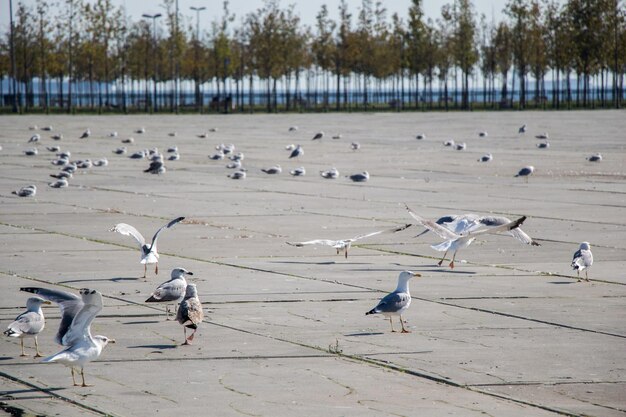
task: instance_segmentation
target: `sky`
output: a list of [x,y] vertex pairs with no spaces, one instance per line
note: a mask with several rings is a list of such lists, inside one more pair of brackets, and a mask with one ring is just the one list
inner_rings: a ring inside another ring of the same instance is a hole
[[[200,15],[200,31],[210,30],[210,23],[214,20],[219,20],[222,14],[223,0],[179,0],[179,9],[181,14],[186,17],[189,22],[195,23],[195,13],[189,7],[207,7]],[[303,24],[313,27],[315,26],[315,17],[323,4],[327,5],[332,20],[338,20],[338,11],[339,0],[280,0],[281,7],[286,7],[291,4],[295,4],[295,11],[300,17]],[[128,14],[133,21],[139,20],[144,13],[152,14],[163,12],[164,9],[160,6],[162,0],[111,0],[115,6],[125,5]],[[492,15],[497,22],[503,18],[502,10],[506,4],[506,0],[473,0],[474,7],[478,15],[484,14],[491,20]],[[264,0],[229,0],[230,11],[236,15],[236,27],[244,16],[262,7]],[[388,13],[388,17],[397,12],[400,17],[405,20],[412,0],[381,0]],[[434,20],[440,16],[441,7],[453,0],[423,0],[424,14]],[[0,31],[5,32],[9,27],[9,0],[0,0]],[[361,0],[346,0],[354,23],[361,6]],[[13,8],[14,14],[20,1],[27,5],[32,7],[36,4],[36,0],[13,0]],[[373,0],[374,5],[377,0]]]

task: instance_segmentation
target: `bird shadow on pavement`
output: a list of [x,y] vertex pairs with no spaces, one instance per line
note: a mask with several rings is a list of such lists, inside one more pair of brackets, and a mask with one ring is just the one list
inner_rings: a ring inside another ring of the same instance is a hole
[[343,336],[348,337],[352,337],[367,336],[371,336],[382,335],[385,333],[383,332],[362,332],[360,333],[356,333],[346,334]]
[[547,283],[549,284],[562,285],[576,284],[578,282],[576,281],[551,281]]
[[66,283],[88,282],[102,282],[102,281],[106,282],[110,281],[114,282],[127,281],[138,281],[139,279],[140,278],[132,277],[114,277],[116,278],[104,279],[85,279],[71,280],[59,281],[59,283],[68,284]]
[[177,344],[171,345],[162,345],[156,344],[154,345],[145,345],[127,346],[127,348],[134,349],[174,349],[178,347],[178,345]]

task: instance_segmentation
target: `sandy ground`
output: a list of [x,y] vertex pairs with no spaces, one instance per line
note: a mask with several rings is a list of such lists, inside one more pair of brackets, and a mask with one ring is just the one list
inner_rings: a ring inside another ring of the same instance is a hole
[[[103,292],[105,307],[93,323],[92,331],[118,340],[84,370],[91,388],[72,387],[69,370],[59,364],[44,364],[32,357],[32,340],[26,340],[30,357],[20,358],[18,339],[0,338],[0,411],[38,415],[103,415],[126,416],[182,415],[257,416],[546,416],[550,415],[609,416],[626,415],[626,274],[626,113],[617,111],[579,112],[350,114],[198,116],[0,117],[0,327],[5,328],[23,309],[28,296],[19,287],[40,286],[74,291],[87,286]],[[413,238],[424,229],[414,226],[399,233],[376,236],[357,242],[346,259],[327,246],[291,247],[285,241],[347,238],[412,222],[401,202],[426,218],[466,212],[528,217],[522,228],[542,244],[532,248],[506,236],[484,236],[458,254],[455,269],[436,265],[441,254],[429,246],[442,241],[432,233]],[[165,306],[143,302],[177,265],[193,271],[206,315],[192,346],[180,346],[184,333],[178,322],[165,320]],[[413,301],[404,317],[411,334],[391,333],[385,317],[363,315],[394,287],[402,269],[423,274],[410,282]],[[159,275],[151,268],[145,281],[135,241],[108,230],[119,221],[133,224],[149,238],[157,228],[178,215],[188,219],[160,236]],[[47,184],[58,168],[51,164],[53,144],[72,152],[72,160],[107,157],[110,165],[76,172],[67,189],[52,189]],[[143,173],[149,162],[111,153],[130,135],[129,151],[177,145],[182,158],[167,164],[163,176]],[[219,143],[232,143],[245,154],[246,180],[228,179],[227,162],[208,159]],[[595,263],[589,272],[590,282],[578,282],[569,262],[581,241],[591,242]],[[53,342],[60,316],[57,306],[44,307],[47,324],[38,341],[46,356],[62,349]],[[32,125],[53,126],[54,132],[40,131],[39,155],[25,156]],[[10,192],[31,183],[39,187],[35,198],[19,198]],[[285,145],[301,143],[306,153],[297,160],[289,160]],[[368,183],[353,183],[344,176],[366,170],[372,175]],[[334,181],[321,178],[317,172],[335,166],[342,176]],[[535,134],[550,132],[550,149],[538,149]],[[526,164],[537,169],[529,181],[513,177]],[[451,139],[468,144],[463,152],[444,147],[441,142]],[[270,176],[259,169],[281,164],[283,174]],[[308,169],[305,177],[291,177],[287,172],[300,165]],[[596,151],[605,157],[599,164],[585,160]],[[476,162],[486,152],[494,154],[492,163]],[[327,134],[320,142],[310,140],[321,129]],[[529,131],[521,137],[516,130],[525,122]],[[64,133],[61,141],[50,140],[51,133]],[[354,140],[362,144],[359,151],[349,149]],[[77,138],[88,127],[91,138]],[[196,136],[215,127],[204,139]],[[132,133],[145,125],[145,134]],[[106,137],[114,129],[119,137]]]

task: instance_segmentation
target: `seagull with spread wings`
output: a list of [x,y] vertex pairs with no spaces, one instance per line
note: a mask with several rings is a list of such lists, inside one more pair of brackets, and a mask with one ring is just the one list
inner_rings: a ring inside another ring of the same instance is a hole
[[430,246],[437,251],[444,251],[444,255],[437,265],[441,265],[447,254],[450,250],[454,251],[452,260],[449,264],[450,268],[454,268],[454,261],[458,250],[468,247],[474,241],[477,236],[484,234],[496,234],[502,232],[507,232],[516,229],[526,220],[526,215],[514,221],[501,225],[477,230],[458,232],[454,232],[432,220],[427,220],[416,214],[406,204],[405,206],[408,212],[419,224],[440,236],[445,241],[437,245]]
[[144,274],[143,278],[146,278],[147,268],[147,264],[156,264],[155,269],[155,274],[158,274],[158,265],[159,255],[157,251],[157,239],[162,231],[171,227],[185,219],[185,217],[178,217],[160,228],[157,231],[153,237],[150,245],[147,245],[144,237],[137,229],[130,225],[124,223],[120,223],[111,228],[110,231],[119,233],[126,236],[132,236],[139,244],[141,251],[141,259],[140,263],[144,264]]
[[357,241],[369,237],[385,233],[395,233],[406,229],[412,225],[407,224],[400,227],[378,231],[366,234],[356,236],[354,238],[338,240],[318,239],[309,241],[299,242],[285,242],[288,244],[293,246],[300,247],[311,245],[318,245],[329,246],[335,248],[337,253],[344,252],[347,259],[348,255],[348,252],[352,244]]
[[90,327],[93,320],[103,307],[102,294],[96,290],[84,289],[79,290],[81,297],[69,292],[50,289],[32,287],[20,288],[20,290],[36,294],[46,300],[57,303],[60,307],[62,316],[60,326],[55,341],[67,348],[56,354],[45,358],[42,362],[58,362],[70,367],[74,386],[78,386],[75,379],[75,368],[80,367],[83,388],[89,386],[85,383],[84,370],[84,365],[98,358],[102,352],[103,348],[109,343],[115,343],[115,340],[99,335],[91,336]]

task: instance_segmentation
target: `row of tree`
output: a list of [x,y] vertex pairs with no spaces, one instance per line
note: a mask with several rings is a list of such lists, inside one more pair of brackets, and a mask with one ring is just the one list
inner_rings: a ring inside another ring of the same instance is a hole
[[[413,0],[405,19],[397,14],[389,16],[382,3],[365,0],[354,17],[344,0],[340,0],[338,20],[331,19],[327,7],[322,5],[313,28],[303,25],[293,6],[281,7],[279,0],[265,0],[263,7],[236,21],[225,0],[221,19],[210,22],[210,30],[201,32],[197,29],[202,10],[196,10],[198,21],[183,17],[175,8],[175,0],[163,0],[163,14],[131,22],[122,8],[115,8],[110,0],[65,0],[59,5],[48,0],[37,0],[32,8],[18,1],[12,30],[8,30],[0,43],[0,78],[10,81],[8,89],[0,82],[0,97],[15,108],[104,108],[109,107],[177,110],[183,105],[203,109],[207,90],[215,105],[253,109],[261,105],[270,110],[304,108],[319,104],[338,109],[384,105],[396,108],[426,106],[471,108],[478,101],[491,107],[564,106],[620,106],[624,96],[624,76],[626,72],[626,8],[621,0],[508,0],[504,8],[505,19],[499,22],[477,15],[471,0],[453,0],[441,8],[441,16],[434,20],[423,15],[422,0]],[[189,86],[195,90],[191,101],[186,97]]]

